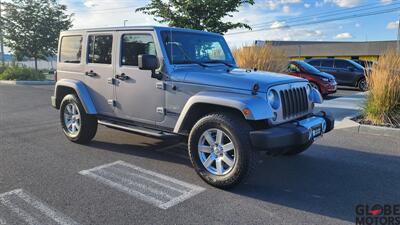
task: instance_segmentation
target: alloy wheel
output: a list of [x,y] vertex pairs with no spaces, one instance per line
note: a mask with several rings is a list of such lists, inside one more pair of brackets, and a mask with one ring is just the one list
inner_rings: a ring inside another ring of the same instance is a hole
[[81,116],[78,107],[75,103],[70,103],[66,105],[64,112],[64,122],[65,128],[69,135],[73,136],[77,136],[79,133],[81,126]]
[[198,150],[199,156],[203,166],[207,169],[207,171],[215,175],[221,176],[227,174],[232,170],[235,165],[236,161],[236,150],[234,144],[229,137],[225,132],[219,129],[209,129],[204,132],[200,137],[198,145]]

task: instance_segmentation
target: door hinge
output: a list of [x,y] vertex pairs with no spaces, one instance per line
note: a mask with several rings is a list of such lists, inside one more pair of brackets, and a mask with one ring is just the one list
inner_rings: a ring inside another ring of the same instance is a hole
[[116,83],[116,79],[114,78],[108,78],[108,84],[110,84],[115,85]]
[[116,100],[110,99],[106,102],[108,102],[108,104],[114,106],[112,107],[116,107],[116,102],[117,104]]
[[165,115],[165,108],[161,107],[157,107],[156,110],[157,113]]
[[157,90],[158,89],[165,90],[165,83],[163,82],[157,82],[156,85]]

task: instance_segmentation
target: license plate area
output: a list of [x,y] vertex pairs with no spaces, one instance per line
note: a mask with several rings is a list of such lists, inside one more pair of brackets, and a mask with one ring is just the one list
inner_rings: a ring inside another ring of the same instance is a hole
[[320,125],[313,126],[311,129],[311,135],[312,139],[314,139],[321,136],[323,133],[322,128],[322,124],[318,124]]

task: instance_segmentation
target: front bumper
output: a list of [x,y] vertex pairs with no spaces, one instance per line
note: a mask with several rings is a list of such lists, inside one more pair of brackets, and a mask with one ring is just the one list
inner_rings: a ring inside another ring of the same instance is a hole
[[329,132],[334,129],[334,118],[330,115],[324,112],[320,112],[307,118],[289,123],[281,125],[271,128],[263,130],[259,130],[250,132],[250,138],[253,146],[256,150],[265,151],[269,152],[273,154],[281,154],[285,153],[289,149],[293,147],[304,145],[315,139],[313,132],[315,127],[321,127],[321,134]]
[[56,97],[55,96],[51,96],[51,104],[53,108],[57,108],[56,103]]

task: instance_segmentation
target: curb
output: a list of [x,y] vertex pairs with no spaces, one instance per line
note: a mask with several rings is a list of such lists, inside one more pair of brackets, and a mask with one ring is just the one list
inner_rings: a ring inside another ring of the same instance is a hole
[[13,85],[54,85],[55,83],[55,81],[48,80],[44,81],[20,81],[4,80],[0,80],[0,84]]
[[337,127],[334,128],[337,129],[345,129],[350,130],[356,133],[383,136],[390,137],[394,137],[398,138],[400,135],[400,129],[396,128],[384,127],[369,125],[360,124],[354,121],[353,121],[351,117],[348,117],[339,122]]

